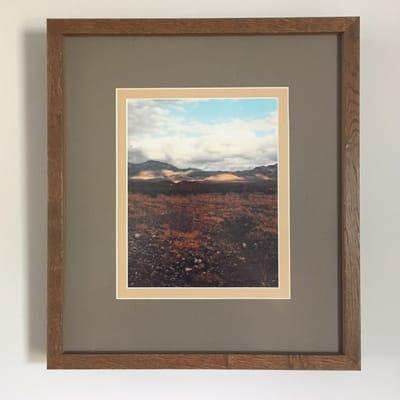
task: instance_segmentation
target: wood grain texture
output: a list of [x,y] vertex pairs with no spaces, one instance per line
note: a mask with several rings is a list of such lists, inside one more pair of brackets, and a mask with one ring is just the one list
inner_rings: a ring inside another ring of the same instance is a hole
[[50,359],[49,369],[55,369],[270,369],[293,370],[345,370],[358,369],[356,363],[344,355],[332,354],[267,354],[251,353],[247,354],[223,353],[91,353],[64,353]]
[[63,298],[63,230],[64,223],[63,212],[63,170],[63,94],[63,82],[62,78],[63,64],[63,38],[61,34],[49,31],[47,36],[48,44],[48,168],[48,288],[47,349],[48,365],[52,365],[52,358],[62,355],[63,349],[62,340],[63,334],[62,330],[63,322],[62,316]]
[[227,368],[227,354],[187,353],[64,353],[52,359],[51,364],[48,368],[57,369],[195,369],[223,369]]
[[[189,19],[81,20],[48,20],[48,329],[48,368],[86,368],[152,368],[273,369],[320,369],[353,370],[360,369],[360,362],[359,223],[359,19],[355,17],[333,18],[283,18],[261,19]],[[211,353],[72,353],[63,351],[63,263],[64,195],[63,191],[64,161],[63,132],[64,128],[63,81],[63,36],[68,35],[227,35],[315,34],[334,33],[340,37],[341,47],[340,63],[341,111],[341,161],[341,279],[341,324],[342,332],[341,351],[337,354]]]
[[221,35],[236,34],[242,35],[249,34],[291,34],[308,33],[312,34],[321,33],[343,33],[351,23],[355,21],[356,17],[342,17],[332,18],[258,18],[232,19],[228,18],[216,19],[52,19],[48,20],[48,28],[63,35],[178,35],[189,34],[212,35],[217,34]]
[[358,368],[354,361],[345,355],[332,353],[333,354],[230,354],[228,357],[228,368],[237,369],[274,369],[297,370],[349,370],[358,369]]
[[360,366],[360,279],[359,206],[359,19],[348,26],[342,37],[342,51],[341,114],[342,119],[341,130],[341,189],[342,199],[341,203],[342,231],[342,330],[343,353],[356,363],[358,369]]

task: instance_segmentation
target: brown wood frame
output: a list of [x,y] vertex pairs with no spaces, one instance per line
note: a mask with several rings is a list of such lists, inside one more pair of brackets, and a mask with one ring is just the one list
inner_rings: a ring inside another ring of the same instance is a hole
[[[201,19],[59,19],[47,20],[48,44],[48,312],[47,365],[49,369],[64,368],[176,368],[249,369],[320,369],[359,370],[360,366],[359,222],[359,17],[329,17],[325,18]],[[340,82],[341,95],[340,108],[341,130],[340,136],[341,148],[341,288],[341,348],[339,353],[177,353],[127,353],[63,352],[63,289],[64,247],[63,240],[64,218],[64,196],[63,133],[64,129],[63,112],[63,37],[69,35],[227,35],[315,34],[336,33],[340,40],[340,63],[341,67]]]

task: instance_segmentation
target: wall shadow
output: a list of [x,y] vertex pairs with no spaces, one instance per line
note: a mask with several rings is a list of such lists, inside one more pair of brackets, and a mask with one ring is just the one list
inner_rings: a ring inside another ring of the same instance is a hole
[[23,45],[24,105],[23,113],[25,120],[24,126],[25,136],[24,160],[26,164],[25,179],[27,197],[26,198],[27,249],[26,293],[27,299],[27,330],[26,351],[28,362],[44,362],[46,358],[46,284],[47,250],[47,145],[46,118],[46,34],[44,30],[36,30],[23,32]]

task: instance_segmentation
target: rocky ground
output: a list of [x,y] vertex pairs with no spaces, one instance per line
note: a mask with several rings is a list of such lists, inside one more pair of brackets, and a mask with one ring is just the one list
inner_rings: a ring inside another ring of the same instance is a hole
[[164,195],[150,196],[138,193],[129,194],[129,225],[128,230],[129,254],[128,280],[131,287],[212,287],[277,286],[277,272],[278,268],[277,253],[277,196],[260,193],[242,194],[235,193],[219,194],[212,193],[185,196],[177,195]]

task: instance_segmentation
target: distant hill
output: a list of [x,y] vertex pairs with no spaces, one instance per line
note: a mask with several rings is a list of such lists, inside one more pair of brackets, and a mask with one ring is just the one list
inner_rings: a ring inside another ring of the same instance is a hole
[[277,180],[277,164],[256,167],[250,170],[236,171],[206,171],[195,168],[180,169],[173,165],[168,163],[151,160],[141,163],[128,163],[128,170],[129,180],[142,181],[167,181],[177,183],[184,181],[189,182],[199,182],[203,181],[212,182],[235,182]]
[[148,160],[148,161],[140,163],[129,163],[128,166],[128,172],[130,177],[133,176],[139,175],[142,171],[152,171],[155,173],[161,173],[162,169],[163,170],[177,171],[180,170],[171,164],[152,160]]
[[141,163],[128,163],[128,170],[129,180],[128,185],[130,193],[141,193],[153,196],[160,194],[175,194],[184,195],[204,193],[226,193],[230,192],[241,193],[252,193],[259,192],[267,194],[276,194],[277,188],[277,164],[266,166],[259,166],[251,170],[237,171],[205,171],[200,169],[192,168],[181,169],[171,164],[152,160]]

